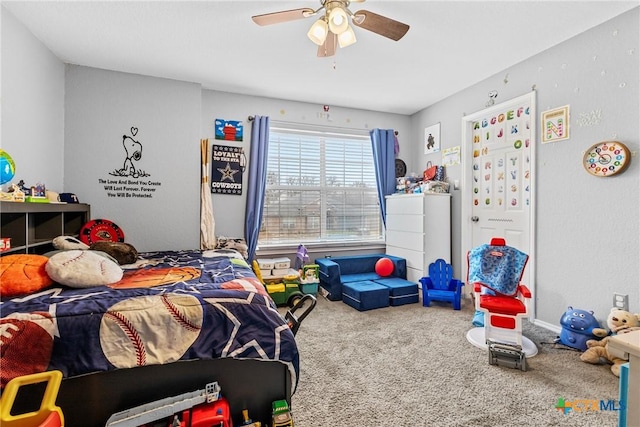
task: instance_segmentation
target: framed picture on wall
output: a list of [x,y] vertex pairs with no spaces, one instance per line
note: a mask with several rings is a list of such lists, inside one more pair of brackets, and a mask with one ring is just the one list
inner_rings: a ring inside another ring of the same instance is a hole
[[557,141],[569,139],[569,105],[567,105],[562,107],[542,112],[542,121],[541,125],[542,133],[542,143],[556,142]]
[[438,123],[425,128],[424,147],[424,154],[428,154],[433,153],[440,151],[440,123]]

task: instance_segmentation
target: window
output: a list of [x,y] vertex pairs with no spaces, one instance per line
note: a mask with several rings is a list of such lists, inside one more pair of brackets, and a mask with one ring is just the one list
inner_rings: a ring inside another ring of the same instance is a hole
[[363,242],[384,241],[371,144],[368,132],[348,133],[341,131],[298,129],[271,126],[270,131],[265,202],[259,240],[260,245]]

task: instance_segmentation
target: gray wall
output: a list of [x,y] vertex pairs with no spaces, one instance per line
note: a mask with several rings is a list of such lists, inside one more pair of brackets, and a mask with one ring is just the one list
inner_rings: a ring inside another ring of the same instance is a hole
[[[412,116],[412,133],[414,140],[420,140],[425,127],[441,121],[442,148],[462,145],[462,117],[486,108],[489,91],[498,90],[497,104],[528,93],[535,87],[537,100],[537,165],[536,250],[537,254],[536,315],[541,321],[557,325],[561,315],[570,306],[595,311],[597,318],[604,320],[612,306],[614,291],[629,294],[631,311],[640,313],[640,220],[640,165],[635,155],[628,169],[620,175],[606,178],[593,177],[584,171],[581,161],[584,151],[591,145],[602,140],[618,140],[624,142],[634,154],[640,149],[639,107],[640,9],[637,8],[458,93]],[[570,140],[541,145],[540,112],[570,104]],[[461,243],[461,191],[453,191],[453,238],[454,266],[457,272],[463,271],[465,256]],[[440,154],[423,155],[422,147],[414,146],[412,169],[423,170],[427,160],[440,163]],[[462,179],[462,165],[447,168],[447,175],[452,179]]]
[[63,191],[64,160],[64,65],[11,14],[2,6],[1,11],[1,48],[2,52],[1,79],[2,96],[1,147],[10,154],[16,164],[15,184],[21,179],[30,185],[42,182],[46,187],[58,192]]
[[[199,247],[200,189],[200,150],[199,139],[200,117],[200,85],[170,80],[69,65],[66,72],[65,159],[65,187],[73,190],[85,201],[91,204],[93,217],[110,219],[125,231],[125,239],[139,250],[190,249]],[[123,145],[124,134],[142,144],[141,160],[131,160],[137,172],[121,174],[127,154]]]
[[[321,105],[250,96],[207,90],[202,91],[202,125],[201,134],[216,144],[243,147],[246,153],[247,161],[250,157],[250,146],[251,124],[246,118],[253,115],[269,116],[272,124],[300,123],[306,125],[315,125],[368,130],[376,128],[397,130],[401,153],[410,151],[412,142],[410,136],[410,118],[404,115],[390,114],[364,110],[347,109],[331,105],[326,113]],[[213,194],[212,198],[216,220],[216,234],[231,237],[244,236],[244,213],[246,197],[247,179],[248,173],[244,173],[243,196]],[[215,141],[214,122],[216,118],[228,120],[244,120],[244,142]]]
[[[547,326],[556,326],[567,305],[594,310],[602,320],[611,307],[613,290],[629,294],[631,311],[640,312],[639,279],[640,275],[639,208],[640,169],[634,156],[630,168],[620,176],[602,179],[589,176],[581,169],[582,152],[594,142],[615,138],[624,142],[636,153],[639,147],[638,101],[639,9],[633,10],[548,51],[527,60],[410,117],[344,109],[331,105],[329,121],[317,105],[199,90],[196,84],[126,74],[69,65],[64,78],[64,66],[3,8],[2,25],[2,146],[13,155],[26,182],[41,180],[58,190],[73,191],[92,206],[93,216],[112,219],[125,229],[128,240],[141,250],[190,248],[199,247],[199,138],[214,138],[213,119],[246,120],[247,115],[268,115],[274,120],[359,128],[393,128],[399,131],[400,155],[407,163],[410,171],[421,172],[428,158],[422,152],[422,133],[425,127],[441,121],[442,148],[461,145],[461,116],[484,109],[489,90],[499,90],[498,103],[528,92],[536,85],[538,112],[570,103],[571,109],[571,140],[537,146],[537,316]],[[143,155],[137,166],[150,174],[150,179],[161,184],[151,199],[109,197],[100,181],[123,163],[122,136],[135,126],[139,129],[136,137],[143,145]],[[218,235],[243,235],[244,197],[213,195]],[[453,231],[454,267],[459,271],[462,260],[460,244],[460,191],[453,191]],[[461,165],[446,170],[451,179],[461,179]],[[250,124],[245,122],[246,141],[237,144],[249,147]],[[600,118],[589,122],[592,113],[600,111]],[[32,162],[27,153],[41,155]],[[47,106],[41,107],[44,92]]]

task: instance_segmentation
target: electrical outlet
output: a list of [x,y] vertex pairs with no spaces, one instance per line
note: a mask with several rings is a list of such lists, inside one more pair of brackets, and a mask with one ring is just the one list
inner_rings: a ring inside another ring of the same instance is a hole
[[628,295],[626,294],[614,293],[613,304],[614,307],[622,310],[627,311],[629,310],[628,299]]

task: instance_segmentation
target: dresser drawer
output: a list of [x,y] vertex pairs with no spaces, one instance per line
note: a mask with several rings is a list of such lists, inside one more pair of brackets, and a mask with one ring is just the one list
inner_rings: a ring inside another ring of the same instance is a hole
[[386,248],[386,254],[397,256],[405,259],[406,261],[407,268],[412,268],[417,269],[421,271],[426,271],[424,260],[424,252],[407,249],[406,247],[402,247],[392,246],[388,244]]
[[422,234],[424,231],[424,215],[394,214],[387,214],[386,223],[386,228],[387,232],[400,231],[416,233]]
[[422,215],[424,210],[424,197],[417,195],[406,195],[402,196],[394,196],[386,198],[386,211],[387,215],[392,214]]

